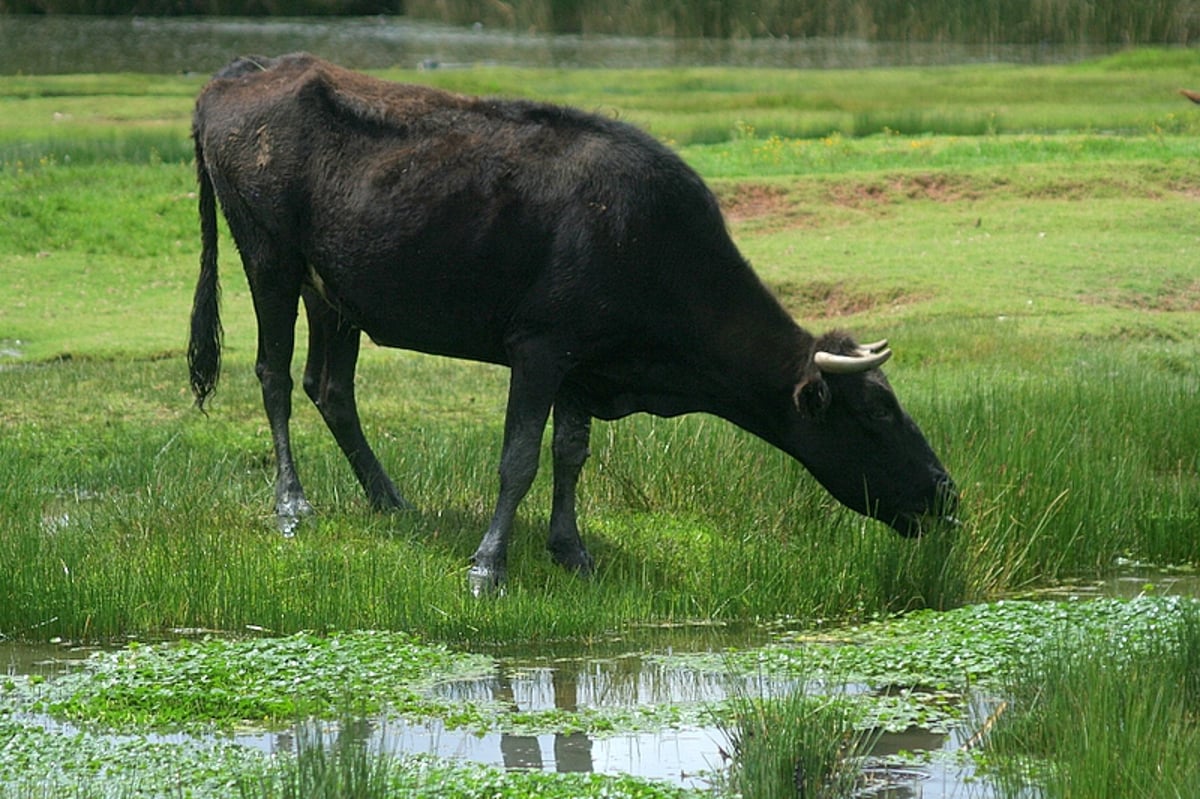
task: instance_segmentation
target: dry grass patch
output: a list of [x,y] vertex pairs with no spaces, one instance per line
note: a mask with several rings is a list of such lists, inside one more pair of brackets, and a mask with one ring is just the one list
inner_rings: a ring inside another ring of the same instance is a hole
[[799,318],[807,319],[843,317],[865,312],[917,302],[926,298],[915,292],[910,292],[897,287],[871,289],[857,288],[843,281],[812,280],[808,281],[785,281],[770,284],[771,288],[790,311]]

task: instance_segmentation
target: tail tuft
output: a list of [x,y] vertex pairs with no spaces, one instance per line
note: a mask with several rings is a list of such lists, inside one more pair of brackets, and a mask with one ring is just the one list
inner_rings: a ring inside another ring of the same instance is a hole
[[218,238],[215,193],[211,178],[207,171],[200,142],[199,130],[194,132],[199,190],[199,209],[202,237],[201,268],[194,295],[188,355],[191,388],[198,408],[203,411],[207,401],[215,391],[220,372],[223,333],[219,317],[220,289],[218,274]]

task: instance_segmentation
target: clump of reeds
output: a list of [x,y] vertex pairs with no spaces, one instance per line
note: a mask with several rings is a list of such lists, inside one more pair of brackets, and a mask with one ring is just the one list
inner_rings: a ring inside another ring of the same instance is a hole
[[1098,637],[1065,632],[1008,679],[1008,711],[998,715],[987,739],[986,751],[1002,796],[1028,796],[1032,786],[1047,799],[1074,797],[1093,799],[1136,797],[1152,799],[1191,795],[1200,781],[1200,672],[1200,603],[1180,602],[1177,614],[1165,614],[1152,637],[1131,636],[1119,629]]
[[861,773],[861,762],[873,745],[876,734],[858,728],[860,713],[846,697],[818,695],[799,689],[783,696],[769,697],[737,696],[733,701],[731,718],[720,722],[728,739],[730,764],[725,779],[729,794],[752,799],[830,799],[850,795]]
[[273,774],[241,780],[238,787],[242,799],[379,799],[389,795],[389,784],[394,761],[373,749],[363,735],[354,735],[367,723],[348,720],[343,723],[341,731],[332,742],[327,741],[324,727],[315,721],[296,725],[296,750],[294,756],[283,761]]

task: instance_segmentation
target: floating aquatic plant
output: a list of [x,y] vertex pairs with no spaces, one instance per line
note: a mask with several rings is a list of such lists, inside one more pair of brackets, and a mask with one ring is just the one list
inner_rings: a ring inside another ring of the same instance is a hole
[[66,720],[118,728],[230,727],[247,724],[278,727],[309,716],[327,717],[339,710],[375,714],[392,708],[414,717],[462,713],[462,709],[433,697],[427,689],[436,681],[481,676],[494,670],[494,662],[486,656],[455,652],[443,646],[425,644],[405,633],[355,632],[330,636],[299,634],[279,638],[187,640],[149,645],[132,644],[122,650],[95,653],[76,670],[36,689],[32,708]]

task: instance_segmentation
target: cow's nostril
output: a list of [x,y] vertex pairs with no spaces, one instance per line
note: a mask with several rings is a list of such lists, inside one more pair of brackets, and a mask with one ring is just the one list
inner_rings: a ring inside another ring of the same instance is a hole
[[943,518],[953,516],[958,510],[960,499],[957,487],[951,478],[947,476],[936,487],[936,504],[934,511],[936,515]]

